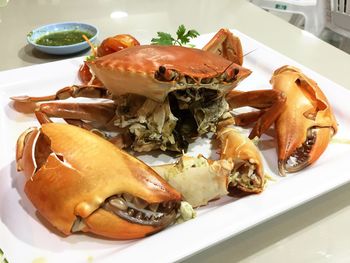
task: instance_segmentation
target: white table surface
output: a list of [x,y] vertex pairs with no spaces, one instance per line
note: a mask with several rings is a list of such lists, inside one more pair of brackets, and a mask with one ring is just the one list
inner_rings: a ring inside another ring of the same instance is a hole
[[[6,7],[0,7],[0,70],[5,70],[62,59],[62,57],[55,57],[42,54],[29,47],[26,42],[26,34],[40,25],[62,21],[79,21],[91,23],[98,27],[100,31],[99,39],[119,33],[130,33],[142,42],[147,42],[154,36],[156,31],[174,32],[179,24],[184,24],[189,27],[197,29],[202,34],[217,31],[220,27],[234,28],[278,51],[345,87],[350,89],[350,56],[313,36],[262,10],[243,0],[221,0],[213,1],[207,0],[189,1],[179,0],[175,1],[165,0],[144,1],[138,0],[96,0],[92,1],[76,0],[10,0]],[[342,187],[231,238],[186,259],[184,262],[350,262],[350,183]],[[114,11],[126,11],[130,16],[113,20],[109,15]],[[85,55],[81,53],[75,56]]]

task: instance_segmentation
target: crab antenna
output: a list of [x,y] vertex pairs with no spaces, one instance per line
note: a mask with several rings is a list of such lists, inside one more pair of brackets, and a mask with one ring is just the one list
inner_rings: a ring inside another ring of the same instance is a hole
[[222,74],[230,67],[234,64],[235,64],[235,62],[231,62],[222,72],[221,74]]
[[[258,48],[257,48],[255,49],[254,49],[243,55],[242,57],[244,57],[256,51]],[[236,62],[231,62],[222,72],[222,74],[232,65]]]
[[258,48],[256,48],[252,50],[242,56],[243,57],[244,57],[256,51]]

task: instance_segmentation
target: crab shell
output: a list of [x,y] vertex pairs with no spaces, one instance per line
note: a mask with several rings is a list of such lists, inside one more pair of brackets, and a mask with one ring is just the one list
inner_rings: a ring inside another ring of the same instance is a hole
[[232,62],[220,56],[204,50],[179,46],[165,46],[143,45],[128,48],[120,51],[97,59],[87,63],[93,72],[102,82],[111,93],[117,96],[129,93],[141,95],[159,102],[163,102],[168,94],[168,93],[176,90],[185,89],[189,87],[200,88],[214,78],[216,81],[211,82],[209,88],[217,89],[225,93],[237,86],[239,82],[249,75],[251,71]]
[[[319,87],[316,82],[306,76],[297,68],[290,66],[283,66],[275,71],[271,80],[274,89],[280,90],[286,94],[287,99],[283,111],[275,123],[275,129],[277,134],[279,170],[283,176],[286,172],[295,172],[300,170],[316,161],[324,151],[328,145],[332,136],[337,132],[337,123],[331,107],[326,97]],[[293,154],[297,157],[295,165],[288,165],[288,160]]]
[[[179,202],[182,195],[176,191],[148,166],[95,134],[80,128],[65,124],[49,123],[42,125],[41,129],[32,128],[23,133],[18,139],[17,150],[17,170],[23,170],[27,178],[25,186],[25,193],[40,213],[54,226],[66,235],[71,234],[73,225],[76,219],[82,219],[84,228],[78,230],[117,239],[127,239],[140,238],[160,230],[167,225],[144,225],[134,223],[119,217],[115,214],[100,207],[107,198],[120,194],[127,193],[142,199],[150,204],[170,201]],[[37,143],[43,139],[45,143]],[[52,152],[47,152],[49,148]]]

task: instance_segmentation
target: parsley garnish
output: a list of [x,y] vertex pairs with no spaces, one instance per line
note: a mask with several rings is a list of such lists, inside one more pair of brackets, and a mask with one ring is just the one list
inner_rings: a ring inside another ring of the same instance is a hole
[[157,45],[178,45],[182,46],[188,44],[192,38],[196,38],[199,34],[196,30],[192,29],[187,31],[184,25],[180,25],[178,28],[177,33],[176,31],[177,38],[172,37],[171,34],[162,32],[157,32],[158,37],[156,38],[152,38],[151,43]]

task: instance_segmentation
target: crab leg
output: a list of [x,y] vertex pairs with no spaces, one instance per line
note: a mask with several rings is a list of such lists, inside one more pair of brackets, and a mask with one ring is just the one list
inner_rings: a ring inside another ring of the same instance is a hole
[[265,110],[261,110],[259,111],[255,111],[244,113],[239,114],[234,117],[234,122],[232,123],[238,126],[243,126],[241,127],[247,126],[253,123],[256,123],[259,119],[265,112]]
[[[112,103],[94,103],[89,104],[79,103],[42,103],[35,111],[36,116],[40,124],[52,122],[49,117],[54,117],[77,120],[73,122],[78,126],[90,129],[91,127],[83,122],[82,119],[89,121],[95,121],[99,123],[105,124],[112,119],[115,113],[115,105]],[[83,86],[73,85],[61,89],[52,95],[38,97],[22,96],[15,96],[10,98],[17,103],[32,103],[57,100],[64,100],[70,98],[84,97],[87,98],[99,98],[112,99],[112,96],[105,87],[97,86],[81,85]]]
[[101,98],[112,99],[112,96],[109,91],[105,88],[100,86],[88,85],[74,85],[63,88],[56,92],[56,94],[45,96],[38,97],[22,96],[14,96],[10,98],[17,102],[38,102],[45,101],[60,100],[64,100],[70,98],[84,97],[89,98]]
[[[95,121],[99,123],[105,124],[112,119],[115,113],[115,107],[113,103],[97,103],[93,104],[75,103],[43,103],[35,110],[35,114],[40,124],[52,122],[49,117],[55,117],[69,119],[75,119],[74,124],[78,126],[83,127],[89,130],[93,128],[81,120],[83,119],[89,121]],[[57,100],[64,100],[70,98],[84,97],[87,98],[99,98],[112,99],[112,96],[105,87],[83,85],[81,86],[73,85],[61,89],[52,95],[38,97],[22,96],[14,96],[10,98],[17,103],[32,103]]]
[[[129,134],[125,132],[123,128],[118,128],[112,124],[115,116],[116,108],[116,104],[112,102],[108,103],[42,103],[35,112],[36,117],[40,124],[48,123],[52,123],[50,117],[63,118],[67,123],[93,132],[105,138],[119,148],[125,148],[131,145],[132,142]],[[95,122],[101,125],[110,127],[111,126],[113,130],[121,132],[121,133],[115,136],[109,136],[102,131],[96,129],[96,127],[88,123],[90,121]]]
[[[67,123],[84,129],[89,130],[91,131],[95,129],[93,126],[81,120],[71,119],[64,119]],[[37,118],[38,120],[38,117],[36,114]],[[39,122],[42,124],[40,121]]]
[[253,121],[257,120],[249,136],[250,140],[255,137],[259,137],[272,125],[279,116],[283,110],[283,106],[286,102],[286,98],[285,94],[281,91],[277,90],[259,90],[253,91],[243,92],[231,91],[226,97],[228,104],[229,102],[230,109],[238,108],[246,106],[262,109],[263,111],[239,115],[235,117],[238,124],[247,124],[248,121]]
[[109,103],[42,103],[36,111],[48,117],[55,117],[59,118],[80,120],[93,121],[97,122],[100,124],[108,124],[113,118],[115,116],[116,106],[113,102]]
[[237,64],[242,65],[243,63],[243,53],[241,43],[239,38],[235,36],[227,29],[220,29],[216,34],[203,48],[203,50],[208,51],[221,56]]

